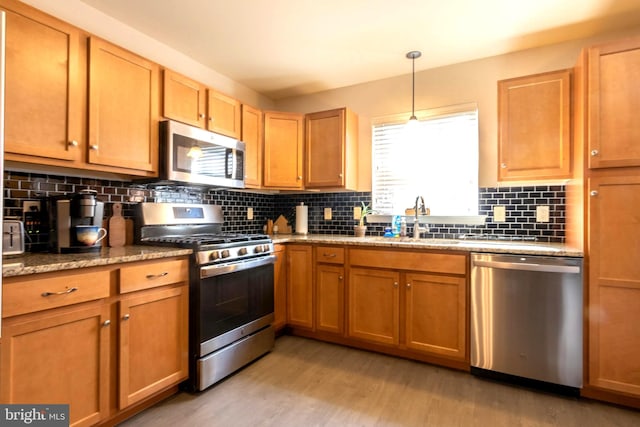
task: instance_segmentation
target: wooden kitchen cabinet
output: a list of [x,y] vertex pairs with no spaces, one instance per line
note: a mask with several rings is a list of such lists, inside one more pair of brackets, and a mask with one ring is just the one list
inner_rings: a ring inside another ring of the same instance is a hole
[[637,82],[640,71],[640,36],[615,42],[592,47],[588,51],[588,66],[587,70],[588,98],[587,108],[588,136],[586,141],[588,156],[588,167],[596,169],[601,168],[640,166],[640,130],[637,115],[640,110],[640,87]]
[[357,190],[358,172],[358,116],[346,107],[332,110],[307,114],[305,118],[305,166],[305,188],[313,189],[320,188],[329,188]]
[[570,69],[498,81],[498,181],[542,179],[560,179],[572,177],[571,150],[571,83],[572,73]]
[[88,122],[89,132],[88,163],[126,169],[129,174],[155,176],[158,170],[159,94],[159,66],[156,64],[92,36],[89,41],[89,113]]
[[312,330],[314,326],[313,318],[314,300],[313,273],[313,254],[311,245],[288,245],[286,253],[287,253],[287,323],[293,326],[304,327]]
[[242,128],[241,129],[242,118],[241,103],[237,100],[212,89],[207,89],[207,130],[228,136],[240,140]]
[[36,10],[18,1],[1,0],[0,8],[6,11],[6,70],[5,93],[5,159],[31,163],[73,166],[83,161],[84,147],[84,120],[86,89],[84,82],[86,74],[86,47],[80,30]]
[[247,105],[243,104],[241,108],[242,113],[241,130],[241,139],[245,144],[245,186],[248,188],[260,188],[262,185],[263,163],[263,116],[262,111]]
[[316,257],[315,280],[315,330],[322,331],[343,335],[345,329],[344,312],[345,290],[344,284],[345,280],[344,255],[345,249],[341,247],[327,246],[315,246]]
[[202,84],[185,76],[167,69],[163,69],[163,117],[202,128],[205,128],[206,108],[207,97],[206,87]]
[[[640,211],[640,170],[631,174],[621,175],[593,176],[589,178],[588,215],[589,262],[588,287],[588,358],[588,386],[586,394],[593,393],[593,389],[617,392],[622,399],[629,396],[635,398],[633,406],[640,407],[640,335],[637,330],[640,323],[640,267],[637,256],[640,251],[640,223],[637,216]],[[627,405],[631,402],[621,401]]]
[[295,113],[272,112],[264,112],[264,167],[263,186],[267,188],[280,189],[303,189],[303,157],[304,141],[303,137],[304,115]]
[[277,244],[274,247],[274,254],[276,258],[274,266],[274,321],[272,325],[276,331],[280,330],[286,326],[287,320],[287,283],[286,260],[286,252],[285,245]]

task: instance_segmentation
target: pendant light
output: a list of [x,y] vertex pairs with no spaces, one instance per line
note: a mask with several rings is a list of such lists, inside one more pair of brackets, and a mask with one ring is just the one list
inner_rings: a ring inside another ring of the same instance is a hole
[[411,51],[406,54],[407,58],[412,60],[412,114],[407,125],[414,126],[418,124],[417,116],[416,118],[415,113],[415,59],[421,56],[421,51]]

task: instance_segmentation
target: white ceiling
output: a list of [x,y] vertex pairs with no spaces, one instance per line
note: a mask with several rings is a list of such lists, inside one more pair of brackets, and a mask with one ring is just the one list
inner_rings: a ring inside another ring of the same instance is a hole
[[411,61],[404,56],[409,50],[419,50],[424,55],[415,61],[416,71],[594,35],[618,29],[640,27],[640,0],[81,0],[87,4],[187,55],[231,79],[274,99],[311,93],[411,73]]

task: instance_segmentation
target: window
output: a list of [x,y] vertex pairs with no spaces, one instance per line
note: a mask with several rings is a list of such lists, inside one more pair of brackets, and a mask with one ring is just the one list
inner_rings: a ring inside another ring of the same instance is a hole
[[419,121],[413,132],[406,125],[407,115],[382,118],[374,120],[372,134],[373,139],[372,146],[372,208],[380,214],[403,214],[406,208],[413,208],[417,196],[423,196],[431,215],[454,216],[478,215],[478,129],[477,108],[475,104],[464,105],[415,112]]

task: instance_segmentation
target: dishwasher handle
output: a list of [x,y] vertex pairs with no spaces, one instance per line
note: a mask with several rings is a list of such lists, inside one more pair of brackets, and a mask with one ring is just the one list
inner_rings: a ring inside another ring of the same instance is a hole
[[580,266],[557,265],[530,263],[520,263],[496,261],[474,260],[473,262],[473,266],[485,267],[502,269],[545,272],[579,274],[581,270]]

